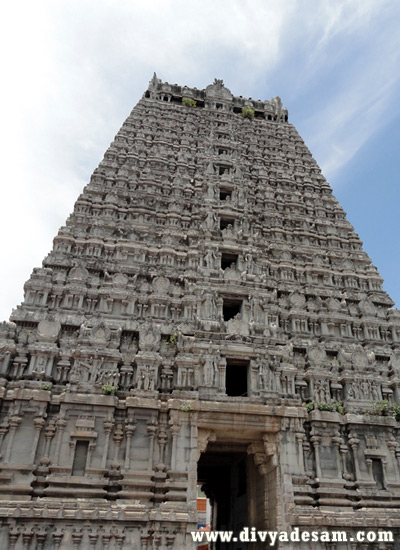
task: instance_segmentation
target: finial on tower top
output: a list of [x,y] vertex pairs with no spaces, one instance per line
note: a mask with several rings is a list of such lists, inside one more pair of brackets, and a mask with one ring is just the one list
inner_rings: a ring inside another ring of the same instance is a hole
[[149,83],[149,89],[156,90],[159,84],[161,84],[161,79],[158,78],[156,74],[156,72],[154,72],[153,76]]
[[206,87],[206,97],[211,97],[224,99],[228,100],[232,100],[233,96],[230,91],[230,90],[225,87],[222,79],[215,78],[213,83]]

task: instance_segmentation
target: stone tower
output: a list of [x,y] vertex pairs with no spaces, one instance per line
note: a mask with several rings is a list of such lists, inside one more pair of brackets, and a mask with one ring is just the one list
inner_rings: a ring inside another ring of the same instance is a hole
[[[125,121],[55,239],[53,249],[25,285],[25,300],[0,327],[0,548],[19,550],[181,550],[196,547],[190,534],[197,527],[196,498],[201,485],[212,505],[212,528],[239,531],[246,525],[262,530],[346,530],[352,537],[358,529],[392,530],[398,538],[400,523],[400,378],[400,316],[382,287],[382,280],[311,155],[289,120],[279,97],[264,102],[234,97],[219,79],[202,91],[162,82],[154,75],[144,96]],[[315,543],[313,549],[397,548],[391,543]],[[231,550],[271,548],[267,543],[238,543],[212,546]],[[274,548],[311,548],[308,543],[280,543]]]

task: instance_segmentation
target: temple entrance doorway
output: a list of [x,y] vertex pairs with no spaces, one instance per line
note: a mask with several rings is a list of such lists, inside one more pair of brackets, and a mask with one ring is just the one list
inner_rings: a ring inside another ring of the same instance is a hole
[[[201,453],[198,465],[198,483],[207,497],[211,506],[210,530],[215,531],[234,531],[234,536],[238,537],[244,527],[255,527],[260,530],[265,529],[265,480],[263,476],[255,465],[253,456],[248,454],[246,445],[225,445],[210,442],[205,453]],[[250,543],[239,541],[233,542],[218,542],[208,543],[209,550],[246,550],[251,543],[252,550],[261,550],[262,544],[254,542]]]

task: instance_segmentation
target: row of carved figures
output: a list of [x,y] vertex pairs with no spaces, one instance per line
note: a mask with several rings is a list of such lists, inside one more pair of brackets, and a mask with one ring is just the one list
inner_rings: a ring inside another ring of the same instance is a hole
[[[137,364],[132,362],[119,363],[118,358],[112,359],[101,355],[79,356],[73,358],[64,353],[59,357],[50,354],[36,355],[29,358],[20,355],[13,359],[9,353],[3,360],[2,373],[11,379],[43,381],[44,387],[49,390],[47,382],[64,385],[68,388],[76,386],[101,387],[107,385],[126,391],[134,389],[149,391],[170,391],[175,388],[193,390],[203,387],[215,388],[220,392],[225,392],[225,381],[230,367],[225,358],[215,355],[204,355],[200,362],[194,362],[193,358],[183,358],[181,365],[179,359],[164,358],[162,367],[158,366],[160,356],[156,356],[155,362],[139,359]],[[393,392],[388,381],[374,379],[364,376],[357,381],[345,380],[342,385],[334,383],[334,379],[315,377],[304,379],[304,370],[292,363],[276,358],[270,361],[257,359],[250,362],[249,386],[242,392],[255,396],[266,391],[277,396],[295,396],[320,402],[359,400],[377,402],[390,396]],[[395,399],[400,389],[395,389]],[[330,367],[335,367],[331,362]]]
[[[273,332],[298,333],[333,336],[340,338],[352,338],[358,340],[379,340],[390,343],[399,341],[400,326],[396,323],[385,321],[387,310],[371,305],[371,313],[365,311],[364,316],[355,320],[349,318],[352,312],[360,312],[357,307],[351,306],[351,311],[344,300],[332,299],[326,303],[317,296],[306,300],[299,294],[299,305],[285,296],[277,299],[277,291],[273,290],[258,297],[236,298],[238,319],[247,325],[237,334],[260,334],[269,335]],[[59,289],[41,291],[31,290],[27,283],[24,307],[49,307],[51,311],[55,309],[89,314],[100,313],[124,318],[165,320],[176,322],[194,323],[200,329],[204,321],[211,320],[220,324],[213,329],[219,329],[222,333],[226,332],[228,318],[224,315],[225,299],[217,292],[198,295],[190,292],[182,299],[180,287],[161,297],[160,291],[150,294],[141,289],[133,291],[123,290],[101,289],[95,297],[90,290],[67,287]],[[335,314],[333,320],[330,306]]]

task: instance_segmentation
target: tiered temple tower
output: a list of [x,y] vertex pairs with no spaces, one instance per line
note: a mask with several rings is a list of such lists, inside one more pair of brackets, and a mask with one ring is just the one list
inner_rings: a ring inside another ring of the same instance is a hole
[[[382,288],[382,281],[312,156],[288,118],[279,98],[261,102],[233,96],[219,79],[203,91],[164,83],[154,75],[144,96],[125,121],[55,239],[53,249],[25,285],[25,300],[0,327],[0,549],[29,550],[179,550],[195,547],[189,534],[197,528],[196,502],[198,485],[202,485],[213,506],[213,528],[239,530],[244,526],[275,530],[305,529],[324,530],[390,529],[400,536],[400,413],[394,403],[400,403],[400,315]],[[329,549],[396,548],[391,544],[331,543]],[[245,546],[239,542],[224,547],[236,550]],[[311,547],[307,542],[294,545],[301,550]],[[254,550],[268,546],[251,543]]]

